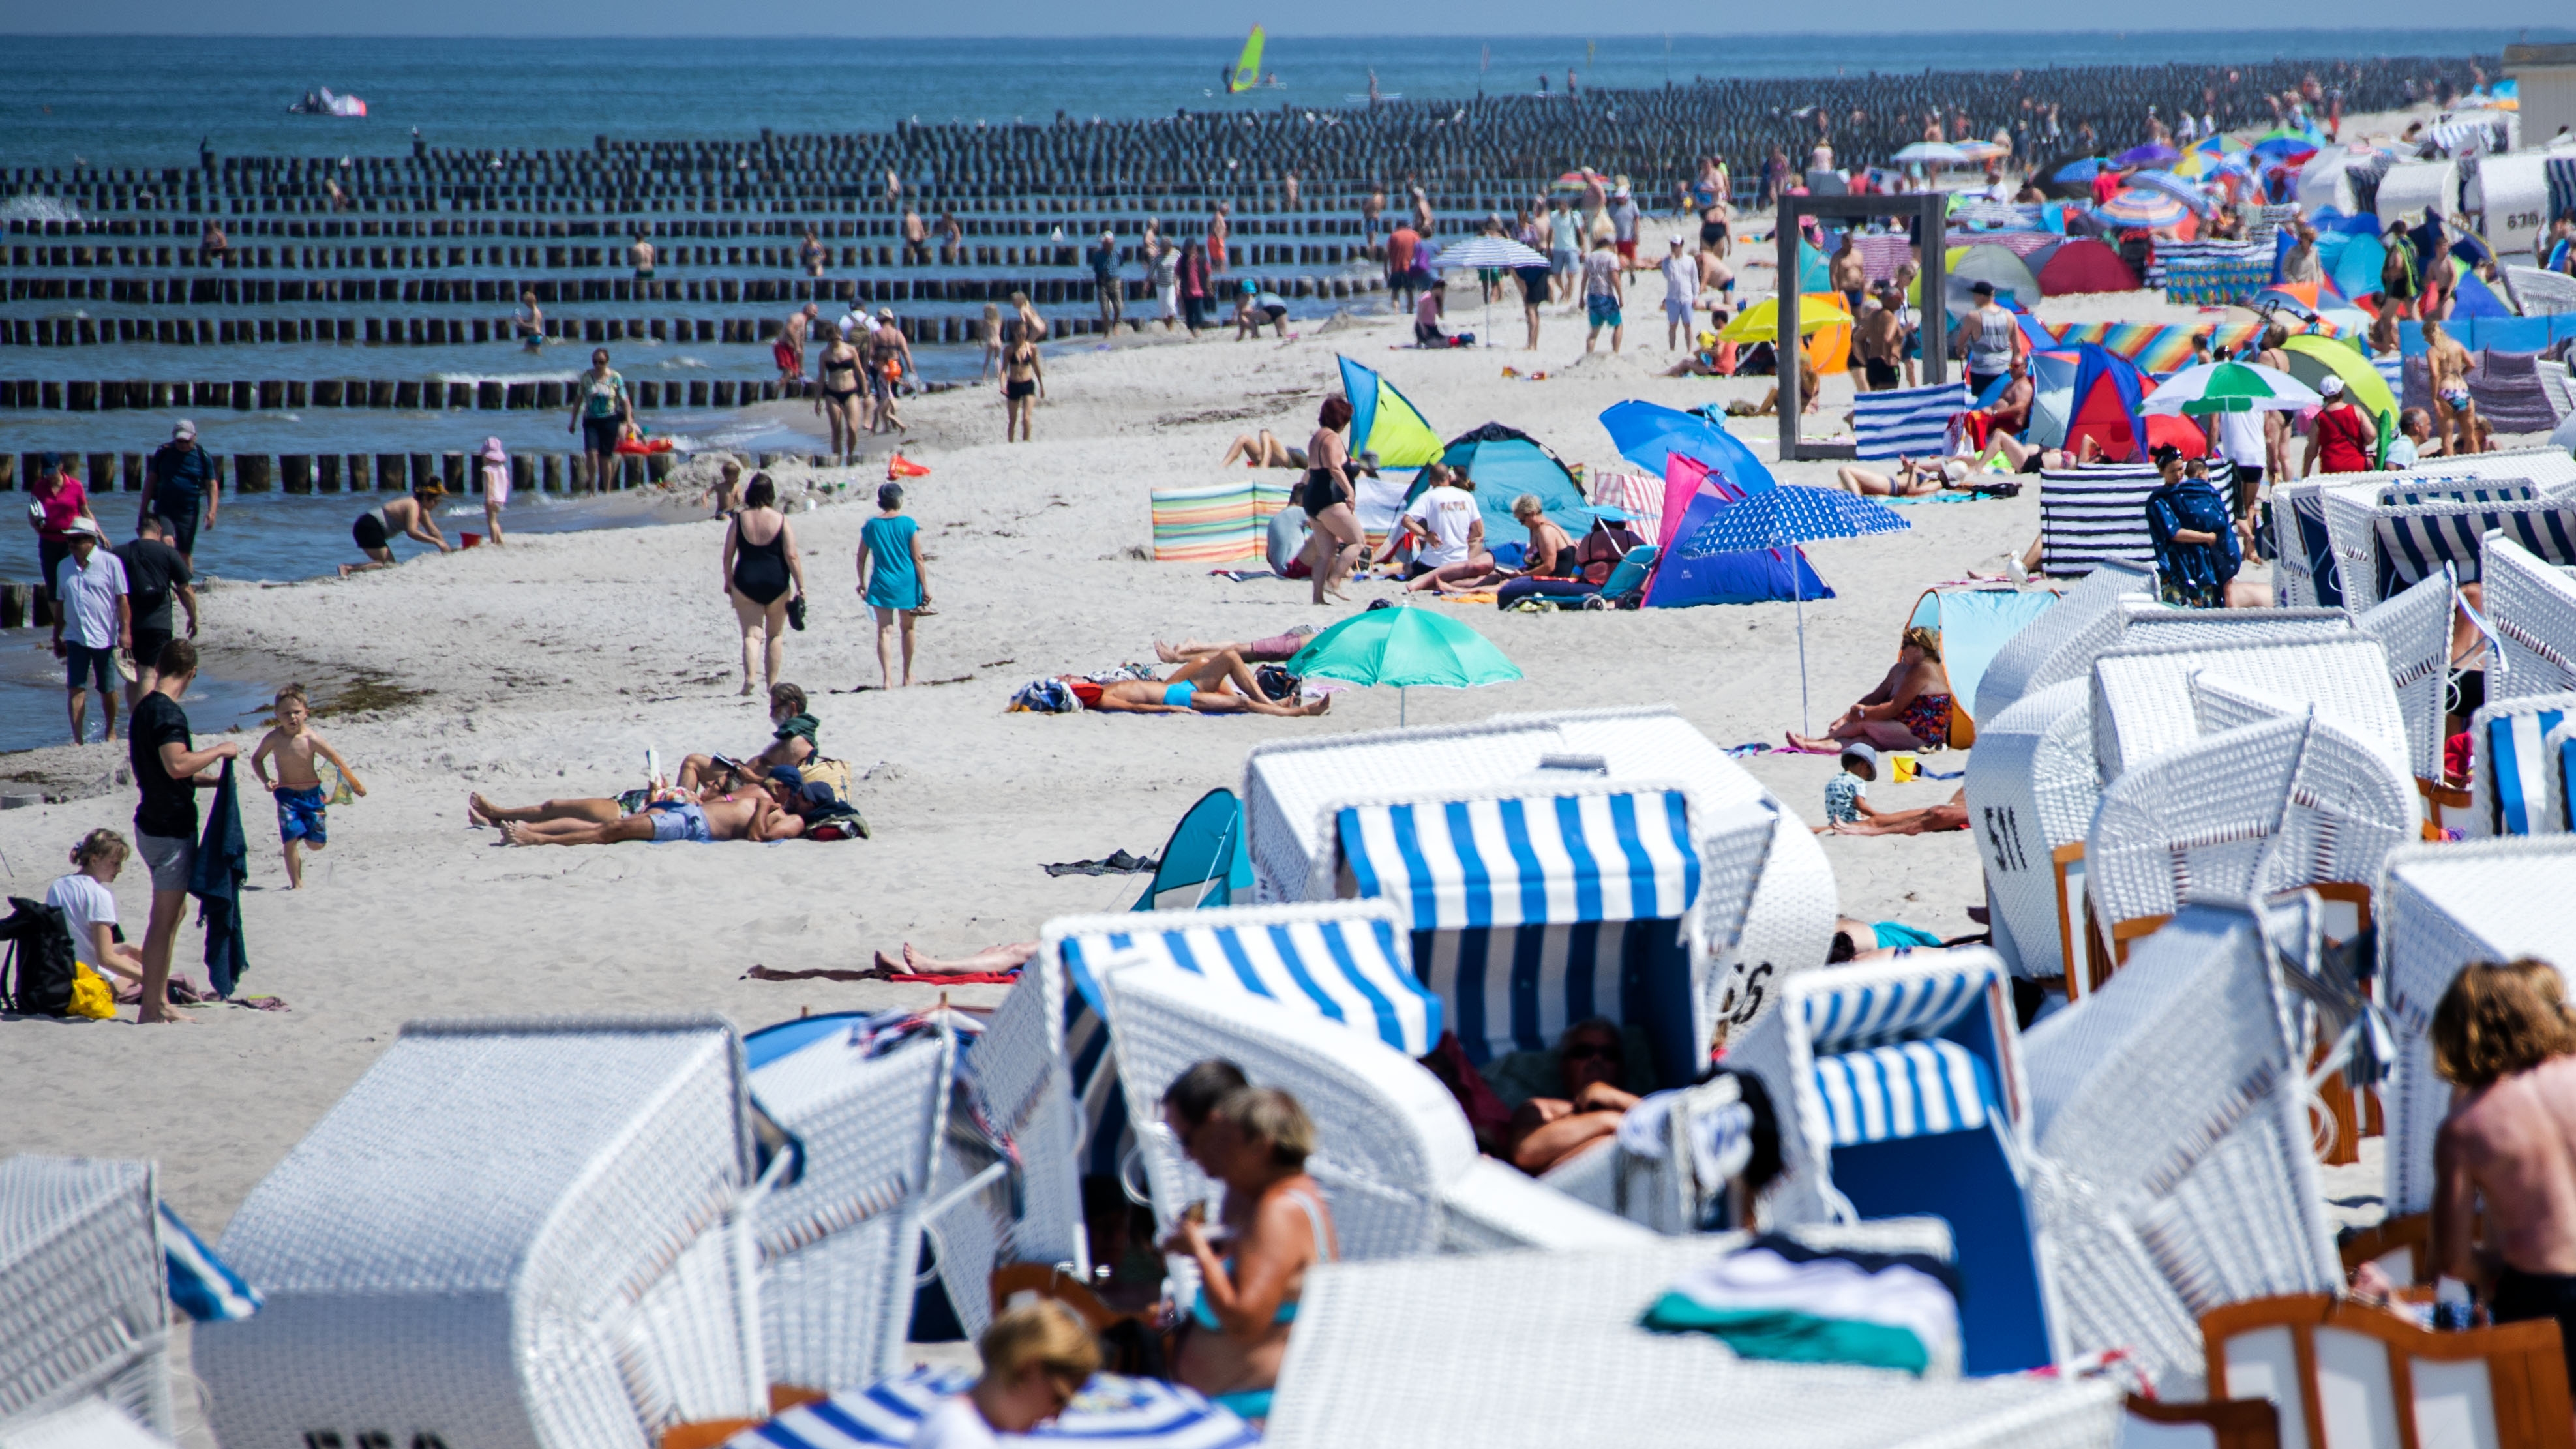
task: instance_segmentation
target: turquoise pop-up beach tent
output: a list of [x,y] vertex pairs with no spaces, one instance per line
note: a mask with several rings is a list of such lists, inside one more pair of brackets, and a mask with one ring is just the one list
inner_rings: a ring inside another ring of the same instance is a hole
[[1969,712],[1984,673],[2000,649],[2016,634],[2057,601],[2057,594],[2043,591],[2024,592],[2008,587],[1938,587],[1923,592],[1907,624],[1935,632],[1953,699],[1950,745],[1964,749],[1974,744],[1975,724]]
[[[1514,501],[1523,494],[1538,496],[1547,515],[1578,540],[1592,525],[1594,514],[1569,468],[1553,452],[1524,433],[1496,422],[1490,422],[1449,441],[1437,460],[1469,473],[1484,521],[1488,547],[1524,537],[1525,531],[1511,515]],[[1405,498],[1407,506],[1430,485],[1418,476]]]
[[1381,468],[1416,468],[1441,458],[1442,446],[1437,435],[1418,408],[1375,371],[1344,357],[1338,358],[1345,394],[1353,409],[1349,449],[1354,458],[1373,451]]
[[1209,791],[1183,816],[1164,846],[1152,881],[1133,907],[1136,911],[1200,909],[1251,903],[1254,881],[1239,801],[1231,790],[1221,787]]

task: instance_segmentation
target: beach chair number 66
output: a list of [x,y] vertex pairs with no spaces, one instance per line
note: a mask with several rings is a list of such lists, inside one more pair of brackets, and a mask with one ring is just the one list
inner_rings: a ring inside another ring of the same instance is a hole
[[1758,1014],[1764,995],[1763,980],[1773,974],[1773,965],[1765,960],[1745,973],[1740,990],[1731,987],[1721,1006],[1721,1012],[1733,1026],[1744,1026]]
[[2008,872],[2026,870],[2028,865],[2018,833],[2017,816],[2013,806],[1987,806],[1983,811],[1987,839],[1997,870]]

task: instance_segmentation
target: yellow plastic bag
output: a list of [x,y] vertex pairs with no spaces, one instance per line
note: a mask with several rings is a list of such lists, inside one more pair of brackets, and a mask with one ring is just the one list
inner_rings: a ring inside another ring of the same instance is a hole
[[1918,757],[1914,752],[1896,752],[1889,755],[1892,783],[1905,783],[1916,779],[1919,770]]
[[96,1019],[113,1019],[116,1013],[113,995],[106,982],[85,964],[77,964],[76,977],[66,1011],[69,1016]]

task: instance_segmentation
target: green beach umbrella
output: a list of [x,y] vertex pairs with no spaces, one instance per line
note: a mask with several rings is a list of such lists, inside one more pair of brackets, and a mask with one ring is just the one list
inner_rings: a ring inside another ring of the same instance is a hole
[[1402,691],[1417,686],[1465,688],[1515,681],[1524,676],[1492,643],[1464,623],[1429,610],[1400,606],[1366,610],[1316,635],[1285,667],[1291,675],[1335,679],[1362,685],[1399,687],[1401,723],[1404,717]]
[[2290,411],[2321,406],[2324,400],[2315,390],[2284,371],[2248,363],[2229,361],[2198,365],[2173,375],[2142,400],[2140,411],[2145,414],[2194,416],[2263,411]]

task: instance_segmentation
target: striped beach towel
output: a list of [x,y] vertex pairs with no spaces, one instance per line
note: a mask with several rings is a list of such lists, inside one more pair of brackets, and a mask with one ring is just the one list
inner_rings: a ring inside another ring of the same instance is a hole
[[1641,537],[1651,540],[1659,537],[1665,486],[1662,481],[1641,474],[1595,472],[1591,477],[1589,501],[1597,507],[1611,507],[1626,513],[1639,524],[1636,530]]
[[1850,1363],[1921,1373],[1957,1361],[1960,1339],[1957,1271],[1929,1257],[1813,1249],[1785,1237],[1765,1236],[1735,1253],[1688,1271],[1651,1305],[1642,1321],[1653,1331],[1711,1333],[1743,1358],[1816,1363]]
[[1207,487],[1151,490],[1150,501],[1156,561],[1221,564],[1264,557],[1268,521],[1286,504],[1291,485],[1250,479]]
[[1949,383],[1941,385],[1857,394],[1854,414],[1858,457],[1865,460],[1934,456],[1948,452],[1952,419],[1971,405],[1965,383]]

